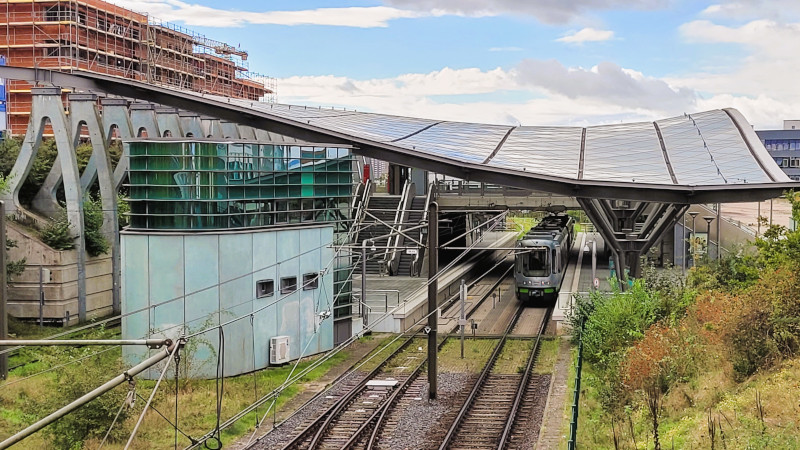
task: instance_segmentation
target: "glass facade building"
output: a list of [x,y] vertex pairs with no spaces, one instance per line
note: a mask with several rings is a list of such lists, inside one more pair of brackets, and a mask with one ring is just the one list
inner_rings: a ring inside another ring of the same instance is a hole
[[[129,180],[130,224],[121,234],[123,310],[148,309],[123,323],[124,337],[149,337],[153,330],[170,336],[209,323],[223,323],[227,318],[252,315],[252,319],[226,325],[226,345],[254,350],[254,356],[245,359],[232,354],[226,363],[231,375],[253,370],[253,357],[258,368],[268,366],[269,340],[275,336],[289,336],[292,359],[332,348],[337,328],[348,330],[353,311],[351,277],[354,265],[349,251],[336,253],[337,246],[348,243],[354,185],[354,161],[350,147],[193,138],[148,138],[129,140]],[[127,354],[134,360],[143,356],[130,350]],[[220,344],[210,339],[210,346],[217,351]],[[215,374],[201,371],[196,376],[207,377]],[[198,358],[211,361],[210,354]]]
[[232,142],[209,140],[132,140],[130,144],[129,198],[131,206],[129,230],[150,230],[201,231],[243,229],[303,223],[332,223],[337,233],[346,231],[350,225],[349,209],[353,190],[353,167],[351,149],[339,147],[286,145],[252,142]]

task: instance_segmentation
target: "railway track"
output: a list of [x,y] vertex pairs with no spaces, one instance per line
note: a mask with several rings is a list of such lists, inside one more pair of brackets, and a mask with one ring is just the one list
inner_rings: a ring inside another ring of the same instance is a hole
[[[321,449],[373,448],[390,410],[410,388],[422,394],[426,383],[418,377],[422,370],[427,359],[424,355],[413,358],[404,358],[403,353],[414,354],[413,347],[414,335],[403,343],[396,351],[389,355],[372,371],[357,382],[342,389],[343,395],[332,397],[321,414],[303,424],[302,429],[288,442],[279,447],[285,450],[296,449]],[[512,271],[514,265],[509,265],[481,298],[471,307],[470,313],[489,297],[494,287],[500,284]],[[458,297],[454,296],[446,301],[441,309],[447,309],[457,302]],[[470,284],[473,286],[491,274],[495,266]],[[447,340],[446,336],[439,344],[440,349]]]
[[520,373],[505,373],[494,370],[504,347],[509,340],[509,336],[517,325],[525,308],[520,306],[496,347],[485,367],[450,428],[442,439],[440,450],[451,448],[468,449],[506,448],[513,438],[515,420],[528,420],[519,414],[530,413],[530,408],[521,408],[524,399],[531,373],[537,357],[540,342],[553,309],[549,308],[542,319],[538,334],[529,352],[524,370]]

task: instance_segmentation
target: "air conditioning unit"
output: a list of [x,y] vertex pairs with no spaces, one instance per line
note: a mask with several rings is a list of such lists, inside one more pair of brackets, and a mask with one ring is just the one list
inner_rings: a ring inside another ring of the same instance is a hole
[[270,346],[269,350],[270,364],[274,365],[286,363],[290,360],[289,336],[275,336],[270,339]]

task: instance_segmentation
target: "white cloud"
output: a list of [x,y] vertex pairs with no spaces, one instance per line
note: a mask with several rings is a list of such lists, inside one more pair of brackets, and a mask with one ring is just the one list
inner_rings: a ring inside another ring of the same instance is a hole
[[[280,101],[285,103],[344,107],[360,110],[437,119],[509,124],[544,125],[556,124],[569,125],[608,123],[623,120],[651,120],[695,110],[695,97],[692,91],[685,89],[673,89],[666,82],[649,78],[637,72],[621,68],[611,63],[602,63],[591,69],[568,68],[555,61],[525,60],[516,67],[506,70],[500,68],[484,71],[477,69],[444,69],[428,73],[412,73],[390,78],[363,80],[331,76],[291,77],[278,80]],[[516,93],[527,101],[505,102],[485,99],[498,92]]]
[[796,51],[796,42],[800,41],[800,23],[782,23],[769,19],[758,19],[735,26],[724,25],[708,20],[698,20],[687,23],[680,27],[680,33],[687,42],[710,44],[739,44],[738,66],[733,68],[711,69],[696,73],[670,78],[668,82],[692,87],[704,95],[697,103],[704,108],[710,107],[731,106],[737,107],[757,128],[770,128],[779,127],[783,119],[796,116],[796,106],[800,101],[800,93],[796,87],[796,74],[800,72],[800,55]]
[[553,24],[561,24],[570,22],[582,16],[588,12],[596,10],[623,9],[655,9],[667,5],[672,0],[513,0],[385,0],[387,4],[406,9],[434,12],[434,11],[467,16],[487,16],[505,14],[526,15],[535,17],[544,23]]
[[572,44],[581,44],[587,42],[597,42],[610,40],[614,38],[614,32],[609,30],[600,30],[592,28],[584,28],[576,32],[574,32],[556,40],[555,41]]
[[738,19],[750,20],[759,18],[780,21],[790,21],[800,19],[800,3],[795,0],[723,0],[719,3],[710,5],[702,11],[702,15],[710,17]]
[[191,26],[222,27],[239,27],[247,24],[294,25],[313,25],[336,26],[365,28],[386,27],[391,20],[429,16],[435,14],[400,9],[384,6],[364,7],[320,8],[309,10],[287,11],[239,11],[214,8],[176,0],[126,0],[121,6],[150,15],[161,20],[172,22],[181,22]]

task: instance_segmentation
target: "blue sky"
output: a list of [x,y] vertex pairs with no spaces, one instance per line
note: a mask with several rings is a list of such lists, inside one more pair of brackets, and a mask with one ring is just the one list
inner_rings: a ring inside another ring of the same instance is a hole
[[522,0],[433,0],[295,1],[127,0],[125,6],[192,29],[215,39],[238,45],[250,52],[250,70],[278,79],[278,101],[445,119],[496,123],[582,125],[653,119],[714,108],[737,107],[758,128],[778,128],[783,119],[800,117],[793,108],[800,95],[793,86],[800,63],[795,43],[800,41],[800,2],[785,0],[728,0],[706,1],[674,0]]

